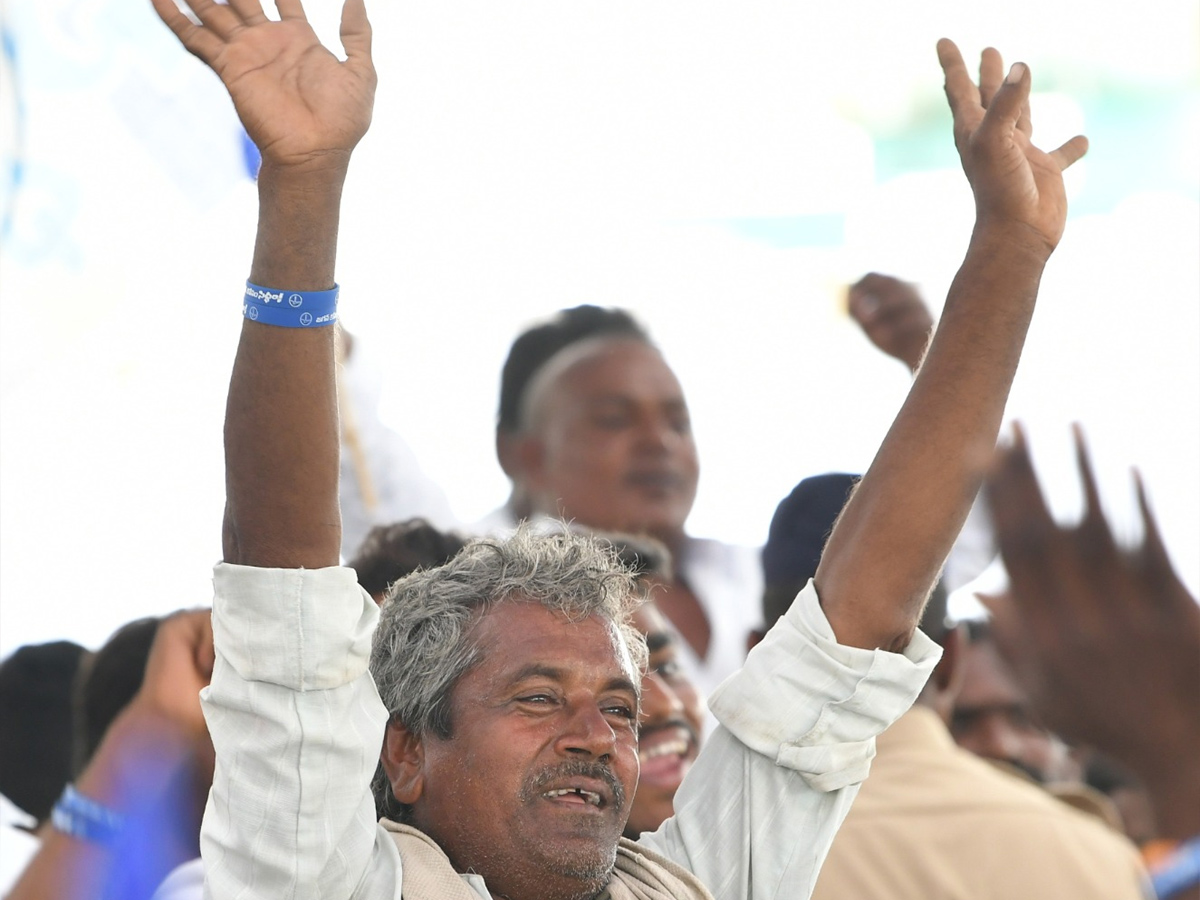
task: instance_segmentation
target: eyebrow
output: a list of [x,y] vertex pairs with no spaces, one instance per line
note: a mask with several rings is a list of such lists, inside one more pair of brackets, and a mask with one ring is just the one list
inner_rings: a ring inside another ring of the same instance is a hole
[[654,632],[648,632],[645,636],[645,640],[648,652],[652,654],[660,650],[673,644],[673,640],[670,634],[665,631],[656,631]]
[[[583,398],[582,402],[586,405],[597,406],[606,404],[610,405],[627,406],[634,405],[640,401],[627,393],[598,393]],[[668,397],[657,400],[660,405],[672,411],[687,411],[688,407],[685,397]]]
[[[562,682],[568,674],[567,670],[539,663],[532,663],[517,671],[509,681],[510,685],[514,685],[531,678],[542,677],[555,681]],[[624,676],[618,676],[609,680],[604,686],[603,690],[607,691],[616,690],[625,690],[636,696],[641,696],[638,688],[630,679]]]

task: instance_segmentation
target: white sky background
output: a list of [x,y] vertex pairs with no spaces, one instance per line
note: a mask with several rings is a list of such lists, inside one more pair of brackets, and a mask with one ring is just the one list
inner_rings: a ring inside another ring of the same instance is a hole
[[[934,41],[951,35],[971,58],[989,41],[1014,58],[1078,84],[1196,89],[1198,9],[1192,0],[1079,8],[1062,0],[995,4],[925,3],[920,10],[877,1],[850,5],[470,3],[372,3],[380,84],[373,127],[357,154],[345,197],[339,269],[344,320],[387,374],[383,411],[468,522],[502,502],[507,487],[491,452],[499,369],[510,341],[527,323],[578,302],[628,306],[639,314],[663,347],[689,394],[704,468],[692,533],[759,544],[775,505],[801,477],[833,469],[863,470],[908,388],[904,368],[874,352],[843,313],[841,289],[870,268],[918,281],[936,310],[961,257],[972,221],[969,191],[957,168],[878,181],[872,139],[942,99]],[[0,656],[23,643],[66,637],[94,646],[127,619],[208,601],[210,566],[218,558],[222,502],[221,416],[254,230],[255,188],[240,172],[235,123],[216,79],[180,48],[143,2],[46,0],[0,7],[18,43],[19,91],[7,62],[0,83],[5,163],[22,147],[26,167],[0,263]],[[1091,439],[1108,505],[1125,533],[1134,533],[1128,466],[1141,466],[1178,568],[1194,593],[1200,580],[1200,218],[1197,206],[1200,139],[1195,115],[1179,122],[1174,141],[1146,142],[1143,166],[1181,173],[1185,191],[1128,193],[1103,213],[1075,217],[1049,268],[1009,412],[1027,423],[1056,509],[1068,518],[1078,506],[1067,425],[1079,419]],[[721,219],[843,215],[844,245],[784,249],[737,235]],[[1069,96],[1037,97],[1035,138],[1054,145],[1088,124]],[[320,31],[336,40],[336,5],[309,2]],[[1073,191],[1086,187],[1088,162],[1071,174]]]

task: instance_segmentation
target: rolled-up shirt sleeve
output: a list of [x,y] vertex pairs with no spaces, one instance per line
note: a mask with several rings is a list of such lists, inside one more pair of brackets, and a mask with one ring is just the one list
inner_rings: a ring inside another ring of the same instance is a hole
[[940,647],[919,631],[902,654],[838,645],[811,582],[748,658],[743,668],[720,684],[708,702],[719,723],[675,797],[675,814],[653,835],[643,836],[642,843],[687,867],[706,883],[717,900],[738,900],[809,897],[818,869],[874,757],[874,738],[911,707],[940,656]]
[[219,898],[309,898],[400,897],[400,860],[394,844],[377,824],[369,784],[378,759],[387,716],[367,668],[378,609],[347,568],[296,570],[255,568],[221,564],[214,569],[213,621],[216,656],[212,682],[200,696],[218,760],[201,833],[207,896]]

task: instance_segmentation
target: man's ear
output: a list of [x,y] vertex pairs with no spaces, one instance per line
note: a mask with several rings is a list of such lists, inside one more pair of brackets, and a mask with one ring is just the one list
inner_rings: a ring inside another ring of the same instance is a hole
[[966,626],[960,623],[945,634],[942,644],[943,651],[941,659],[935,668],[930,679],[943,703],[952,709],[961,688],[964,673],[963,658],[967,635]]
[[520,438],[518,434],[497,427],[495,434],[495,446],[497,459],[506,476],[513,481],[517,481],[521,473],[521,467],[518,450]]
[[536,434],[525,433],[513,435],[511,439],[514,457],[519,471],[512,476],[514,481],[522,485],[528,493],[532,494],[544,486],[546,453],[544,440]]
[[422,741],[397,720],[392,718],[387,725],[381,756],[381,763],[396,798],[399,802],[410,806],[416,803],[423,791],[424,771],[424,749]]

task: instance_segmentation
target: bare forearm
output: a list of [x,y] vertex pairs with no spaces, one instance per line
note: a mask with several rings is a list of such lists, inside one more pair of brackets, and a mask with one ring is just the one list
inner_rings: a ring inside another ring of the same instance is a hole
[[[338,564],[340,540],[340,519],[337,506],[338,434],[333,328],[283,328],[247,321],[244,325],[231,380],[225,427],[227,488],[225,559],[245,565],[313,568]],[[260,214],[251,281],[264,287],[297,291],[327,290],[333,286],[339,209],[345,162],[314,172],[275,171],[265,167],[259,178]]]
[[871,465],[830,537],[816,579],[823,606],[840,642],[860,647],[900,649],[908,644],[930,590],[977,493],[992,450],[1034,306],[1039,281],[1048,250],[1007,230],[976,228],[965,260],[951,287],[939,329],[906,400]]
[[[137,820],[144,810],[161,803],[180,771],[195,765],[194,743],[168,722],[150,719],[130,709],[115,721],[87,769],[81,774],[76,784],[80,793],[125,817],[127,824]],[[46,825],[41,832],[41,847],[10,894],[11,900],[52,897],[82,900],[112,896],[110,882],[121,875],[121,865],[139,865],[144,873],[160,880],[184,859],[163,858],[143,848],[111,846],[72,836]],[[184,816],[177,801],[172,807],[176,816]],[[155,848],[159,851],[169,843],[163,839]],[[140,850],[136,860],[130,858],[132,850]],[[159,833],[166,827],[158,823]]]

